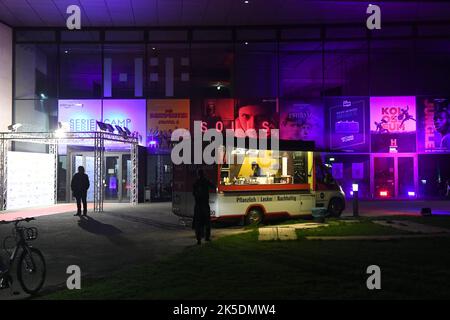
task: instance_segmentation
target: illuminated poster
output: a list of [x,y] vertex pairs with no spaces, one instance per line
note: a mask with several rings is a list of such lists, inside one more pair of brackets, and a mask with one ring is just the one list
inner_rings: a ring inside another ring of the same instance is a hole
[[362,97],[340,97],[338,98],[331,98],[326,100],[326,104],[328,112],[328,126],[330,142],[330,149],[334,150],[351,151],[360,151],[369,152],[369,114],[368,107],[369,99]]
[[183,128],[189,131],[190,125],[190,116],[189,111],[190,107],[190,103],[189,99],[156,99],[147,101],[147,143],[150,148],[169,148],[171,135],[173,131],[179,128]]
[[202,119],[202,131],[214,128],[222,133],[226,129],[233,129],[234,113],[234,99],[206,99],[203,101],[201,121]]
[[103,100],[103,122],[110,124],[115,128],[116,125],[128,128],[132,133],[137,132],[137,136],[139,137],[139,145],[146,145],[146,100],[142,99],[134,99],[120,100],[112,99],[110,100]]
[[17,152],[7,152],[8,163],[7,178],[7,210],[51,205],[55,205],[55,158],[53,154]]
[[319,101],[282,101],[280,107],[280,139],[285,140],[293,140],[314,141],[315,143],[316,149],[324,149],[324,109],[322,103]]
[[417,97],[418,113],[418,143],[419,151],[426,152],[450,152],[450,116],[449,99],[440,97]]
[[97,131],[96,121],[101,119],[101,110],[102,100],[58,100],[58,121],[61,122],[68,123],[71,132],[80,132]]
[[416,152],[416,103],[414,95],[399,97],[370,97],[370,104],[371,152]]
[[279,129],[279,119],[277,111],[277,106],[276,99],[238,99],[236,101],[234,117],[235,117],[234,124],[235,136],[239,138],[247,137],[254,138],[258,137],[259,131],[261,129],[267,130],[268,137],[270,134],[270,129]]

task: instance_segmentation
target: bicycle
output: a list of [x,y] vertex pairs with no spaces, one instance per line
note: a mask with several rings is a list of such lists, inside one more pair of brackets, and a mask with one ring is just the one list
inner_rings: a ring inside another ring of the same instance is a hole
[[[46,265],[45,260],[40,250],[30,246],[27,242],[37,239],[38,233],[37,228],[33,227],[29,228],[18,225],[23,221],[28,222],[36,219],[33,218],[27,218],[25,219],[19,219],[12,221],[0,221],[0,224],[5,224],[14,223],[12,235],[5,238],[3,242],[3,247],[9,256],[9,260],[6,266],[0,258],[0,289],[12,288],[12,284],[13,280],[11,274],[12,269],[17,257],[18,257],[16,268],[17,268],[17,278],[23,290],[30,295],[36,294],[42,287],[44,283],[46,275]],[[5,242],[9,239],[14,239],[15,245],[12,249],[8,249]]]

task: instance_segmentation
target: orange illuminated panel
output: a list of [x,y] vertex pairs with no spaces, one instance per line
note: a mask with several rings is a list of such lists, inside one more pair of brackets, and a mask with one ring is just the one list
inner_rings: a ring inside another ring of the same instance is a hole
[[223,185],[219,186],[219,191],[229,192],[248,191],[276,191],[281,190],[279,191],[286,190],[310,190],[310,185],[308,184],[256,184],[254,185]]

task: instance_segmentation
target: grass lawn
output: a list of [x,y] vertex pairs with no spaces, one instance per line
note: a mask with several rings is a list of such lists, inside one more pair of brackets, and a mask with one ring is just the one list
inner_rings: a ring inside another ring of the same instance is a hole
[[396,229],[375,224],[368,219],[363,218],[355,222],[346,222],[345,220],[329,219],[325,222],[329,225],[328,226],[320,227],[315,229],[311,229],[297,230],[298,237],[315,236],[357,236],[382,235],[405,234],[411,234],[408,232]]
[[[450,255],[446,254],[450,245],[450,238],[413,239],[390,241],[309,241],[301,238],[296,241],[272,241],[262,242],[256,241],[259,233],[255,230],[247,233],[225,237],[208,244],[186,248],[182,253],[165,259],[154,264],[135,267],[125,270],[105,279],[82,280],[82,290],[60,291],[41,297],[45,299],[310,299],[379,299],[450,298]],[[302,231],[302,235],[358,235],[402,233],[387,227],[378,226],[363,218],[363,222],[350,223],[331,221],[331,226],[314,230]],[[381,267],[382,290],[369,291],[366,287],[366,267],[375,264]]]

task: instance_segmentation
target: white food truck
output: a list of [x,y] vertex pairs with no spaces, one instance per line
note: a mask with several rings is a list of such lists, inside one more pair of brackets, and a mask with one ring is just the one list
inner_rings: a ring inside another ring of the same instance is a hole
[[[339,216],[345,208],[345,195],[341,187],[332,177],[328,168],[322,163],[320,153],[308,151],[279,151],[275,153],[269,150],[260,151],[250,149],[234,148],[231,153],[232,157],[244,157],[240,164],[231,164],[239,161],[215,165],[201,166],[208,179],[216,185],[216,190],[211,190],[210,197],[211,221],[217,221],[234,220],[243,221],[247,224],[255,224],[276,217],[295,217],[303,215],[311,215],[313,208],[326,208],[331,216]],[[184,217],[192,217],[194,210],[194,198],[192,192],[192,186],[196,178],[196,171],[200,166],[182,164],[174,166],[172,210],[174,214]]]

